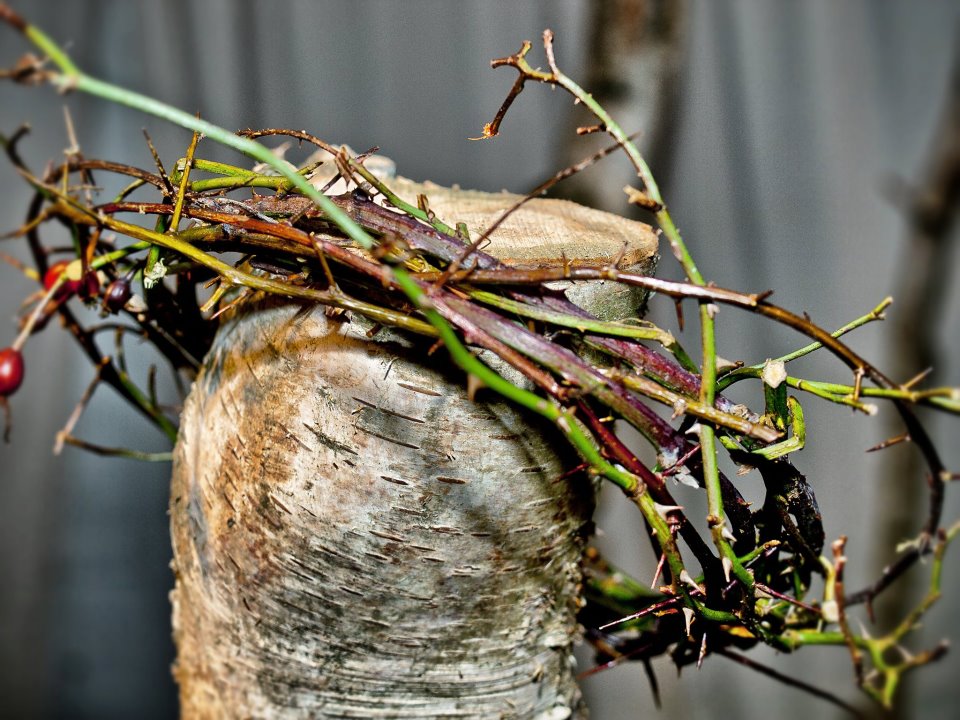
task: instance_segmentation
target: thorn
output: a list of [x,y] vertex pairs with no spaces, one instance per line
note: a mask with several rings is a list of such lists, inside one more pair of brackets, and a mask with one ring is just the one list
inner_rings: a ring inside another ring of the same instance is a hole
[[684,607],[682,610],[684,615],[685,621],[685,625],[686,633],[689,638],[691,629],[695,616],[694,610],[688,607]]
[[614,269],[618,269],[623,258],[626,253],[628,247],[628,243],[624,242],[620,250],[617,255],[610,263],[610,267]]
[[716,358],[716,367],[719,374],[725,373],[743,366],[744,362],[741,360],[734,361],[726,359],[718,355]]
[[665,553],[661,553],[655,573],[650,587],[655,588],[662,571],[666,558]]
[[430,211],[428,198],[425,194],[421,193],[417,195],[417,205],[419,210],[428,215]]
[[622,189],[627,196],[628,203],[635,205],[651,212],[656,213],[663,209],[663,204],[651,197],[645,192],[629,186],[626,186]]
[[928,376],[933,370],[932,366],[925,369],[906,382],[901,385],[901,389],[905,390],[909,390]]
[[702,588],[699,586],[686,569],[683,569],[680,574],[679,578],[681,582],[698,591],[703,592]]
[[585,135],[594,133],[599,132],[604,132],[606,128],[605,124],[601,123],[596,125],[586,126],[581,126],[576,128],[576,135]]
[[700,650],[697,662],[697,666],[698,670],[702,667],[702,664],[707,652],[707,633],[705,632],[702,638]]
[[732,561],[729,557],[725,556],[721,558],[721,564],[723,569],[725,580],[728,584],[730,582],[730,578],[733,565]]
[[679,505],[663,505],[655,502],[654,507],[658,514],[666,520],[669,520],[668,514],[675,511],[679,512],[683,512],[683,507]]
[[908,432],[903,434],[887,439],[867,449],[866,452],[875,452],[893,446],[902,442],[908,442],[912,440]]
[[67,106],[64,106],[63,110],[67,136],[70,146],[64,149],[64,154],[69,158],[74,156],[80,153],[80,148],[75,131],[71,115]]
[[475,396],[478,390],[482,389],[485,385],[481,379],[475,375],[471,374],[468,374],[467,381],[467,391],[468,397],[471,402],[475,400]]

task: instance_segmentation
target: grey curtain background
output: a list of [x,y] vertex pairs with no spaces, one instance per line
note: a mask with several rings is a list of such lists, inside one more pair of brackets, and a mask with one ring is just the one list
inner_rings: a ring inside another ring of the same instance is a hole
[[[899,276],[912,268],[905,219],[882,193],[894,178],[919,182],[944,102],[960,20],[960,8],[950,0],[828,1],[701,0],[689,2],[678,102],[668,119],[672,151],[657,172],[683,232],[706,276],[721,285],[752,290],[776,288],[778,301],[831,328],[861,314],[898,288]],[[150,93],[229,127],[282,125],[307,128],[332,142],[381,147],[407,176],[484,189],[527,190],[562,166],[573,109],[564,96],[531,86],[506,121],[502,138],[482,143],[468,142],[495,111],[515,76],[486,64],[551,26],[557,36],[558,61],[572,77],[587,66],[589,2],[391,2],[35,1],[13,4],[71,47],[82,68],[126,86]],[[96,458],[71,449],[53,458],[52,440],[90,379],[91,369],[62,334],[49,330],[27,344],[27,386],[13,399],[14,441],[0,450],[0,715],[15,718],[160,718],[176,716],[167,594],[171,581],[166,518],[167,466]],[[813,430],[797,462],[813,482],[825,511],[828,537],[850,532],[851,581],[856,587],[879,567],[870,543],[883,505],[898,502],[878,480],[889,459],[861,452],[891,433],[885,422],[806,402]],[[164,157],[177,157],[189,138],[153,120],[93,99],[0,85],[0,130],[7,133],[26,120],[34,129],[21,151],[37,169],[66,147],[61,106],[68,104],[85,154],[149,166],[140,128],[147,126]],[[687,671],[678,681],[668,664],[657,664],[664,695],[663,716],[689,718],[834,716],[831,706],[712,657],[700,671]],[[587,679],[583,684],[597,719],[652,717],[655,711],[641,668],[628,665]],[[104,390],[98,391],[77,432],[102,444],[164,450],[163,440]],[[754,361],[786,352],[803,341],[725,309],[720,315],[721,355]],[[757,658],[856,700],[846,651],[827,647],[784,658],[762,650]],[[955,718],[958,661],[952,656],[913,679],[908,717]],[[600,519],[607,551],[623,565],[647,576],[647,560],[618,539],[618,533],[641,532],[639,517],[609,496]],[[938,379],[960,385],[960,300],[955,282],[946,293],[939,342]],[[948,600],[929,616],[922,636],[929,644],[957,627],[960,569],[954,547],[943,578]],[[18,226],[30,194],[5,162],[0,162],[0,232]],[[0,268],[1,346],[15,335],[11,311],[34,287],[11,268]],[[861,330],[854,346],[884,366],[890,326]],[[956,420],[932,419],[950,468],[960,469]],[[803,364],[802,375],[847,381],[841,367],[825,358]],[[10,66],[26,47],[5,27],[0,30],[0,63]],[[953,491],[945,517],[960,516],[960,503]],[[131,362],[150,363],[149,355],[131,347]],[[661,274],[678,276],[667,252]],[[746,477],[745,490],[755,494],[758,480]],[[941,260],[956,271],[956,251]]]

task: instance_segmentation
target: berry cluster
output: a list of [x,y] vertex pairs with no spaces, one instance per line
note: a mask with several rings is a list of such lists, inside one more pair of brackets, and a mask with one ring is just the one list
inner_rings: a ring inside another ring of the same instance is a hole
[[[19,389],[24,380],[24,361],[22,348],[30,334],[42,328],[60,306],[76,295],[91,303],[101,294],[101,277],[96,270],[88,268],[84,273],[82,261],[75,259],[58,261],[49,267],[42,277],[43,295],[24,324],[18,337],[10,347],[0,349],[0,404],[6,405],[6,399]],[[101,306],[105,313],[118,313],[123,309],[132,296],[131,275],[114,278],[102,291]]]

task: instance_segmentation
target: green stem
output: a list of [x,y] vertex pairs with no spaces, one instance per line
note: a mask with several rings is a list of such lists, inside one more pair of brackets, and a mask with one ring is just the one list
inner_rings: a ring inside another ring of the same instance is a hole
[[[726,522],[723,504],[717,459],[716,436],[712,425],[704,423],[700,425],[699,437],[701,449],[702,469],[707,497],[708,513],[707,519],[712,538],[724,565],[747,589],[750,599],[754,594],[754,575],[743,566],[726,536]],[[701,302],[699,308],[701,326],[702,354],[700,401],[706,407],[714,408],[716,390],[716,368],[715,327],[713,315],[716,310],[716,305]]]
[[625,373],[618,370],[612,369],[602,371],[605,375],[620,382],[626,387],[673,408],[676,413],[689,415],[726,428],[738,434],[758,439],[764,442],[776,442],[781,434],[773,428],[755,423],[739,416],[722,411],[713,406],[678,393],[642,375]]
[[110,457],[118,457],[148,462],[169,462],[173,460],[173,452],[160,452],[152,453],[123,448],[106,447],[81,440],[67,434],[62,439],[64,443],[80,448],[98,455]]
[[[955,414],[960,414],[960,394],[955,387],[940,387],[921,390],[912,390],[905,388],[889,388],[865,386],[859,389],[859,398],[875,398],[904,401],[912,404],[927,405]],[[868,415],[874,415],[877,410],[876,406],[858,401],[855,396],[855,388],[850,385],[810,380],[788,375],[784,382],[791,387],[811,394],[828,401],[848,406]],[[762,373],[762,366],[741,369],[746,372],[737,372],[737,381],[749,378],[760,378]],[[722,385],[727,376],[719,381]]]
[[[833,338],[838,338],[851,331],[871,322],[884,319],[883,311],[894,301],[891,297],[887,297],[872,310],[868,313],[846,324],[831,334]],[[764,362],[738,368],[726,374],[719,380],[717,390],[721,392],[728,387],[742,379],[759,377],[759,372],[764,368]],[[797,350],[775,359],[786,363],[809,354],[823,347],[821,342],[813,342]]]
[[145,413],[149,415],[172,443],[176,442],[178,431],[177,425],[164,415],[149,398],[129,377],[124,371],[118,370],[117,375],[119,380],[135,402]]
[[[52,84],[64,91],[76,90],[90,94],[120,105],[127,106],[192,131],[239,152],[274,169],[321,209],[328,218],[361,247],[368,250],[373,248],[375,241],[368,233],[327,197],[314,187],[287,162],[279,158],[267,147],[255,141],[234,134],[212,123],[145,95],[125,89],[81,73],[72,63],[64,63],[65,56],[61,52],[53,53],[46,47],[42,47],[62,70],[63,74],[51,76]],[[29,38],[34,39],[33,34],[27,32]]]
[[[794,630],[787,630],[781,636],[785,643],[795,650],[803,646],[819,645],[847,646],[848,638],[840,631],[820,631],[810,630],[806,631]],[[855,635],[851,637],[857,646],[862,649],[869,649],[868,641],[863,637]]]
[[[659,225],[691,283],[704,287],[706,283],[684,242],[665,204],[653,174],[636,145],[598,102],[571,79],[558,70],[553,58],[552,37],[549,31],[544,34],[545,46],[552,71],[552,79],[587,107],[603,125],[608,133],[621,145],[634,166],[645,187],[646,195],[661,207],[656,216]],[[753,595],[753,576],[740,562],[730,544],[724,536],[725,523],[716,452],[714,429],[705,423],[700,430],[703,473],[708,502],[708,520],[714,542],[725,564],[746,587],[749,595]],[[700,402],[709,407],[713,407],[716,391],[716,352],[714,318],[717,306],[706,302],[700,302],[702,361]],[[529,68],[522,56],[519,61]]]
[[[190,192],[204,192],[212,190],[227,190],[248,187],[269,188],[281,193],[288,192],[293,186],[290,180],[282,176],[261,174],[247,169],[223,163],[200,159],[194,159],[193,164],[194,170],[219,175],[218,177],[190,181]],[[297,170],[298,174],[305,177],[321,163],[314,163]],[[178,168],[184,167],[187,159],[182,157],[177,164]]]
[[47,55],[60,70],[67,75],[80,75],[80,70],[60,47],[60,46],[41,30],[34,26],[27,24],[22,30],[26,37],[37,46],[37,48]]
[[456,236],[456,230],[436,217],[405,201],[388,187],[383,181],[378,178],[359,162],[350,157],[348,161],[351,169],[362,177],[380,192],[392,206],[406,214],[430,225],[439,232],[452,236]]
[[[653,174],[636,145],[598,102],[558,69],[553,57],[552,34],[547,30],[544,34],[544,43],[554,82],[564,88],[588,108],[623,149],[633,164],[645,187],[646,195],[660,207],[656,217],[659,225],[691,283],[704,287],[706,283],[684,242],[667,208]],[[700,440],[704,481],[708,502],[708,521],[713,539],[724,563],[748,590],[748,596],[753,597],[754,577],[740,562],[724,534],[726,528],[717,461],[714,428],[704,423],[700,430]],[[707,302],[700,302],[700,312],[702,359],[700,400],[703,405],[713,408],[716,392],[716,350],[714,318],[717,306]],[[520,56],[520,62],[530,68],[524,58]]]
[[675,343],[675,338],[671,333],[655,326],[638,326],[571,315],[507,298],[501,295],[481,290],[472,290],[467,293],[473,299],[523,317],[563,327],[567,327],[594,334],[656,341],[665,346]]
[[570,78],[554,67],[555,82],[565,89],[587,107],[604,126],[606,130],[622,147],[634,166],[645,187],[646,194],[662,208],[655,214],[659,225],[690,281],[698,285],[705,285],[705,281],[687,248],[664,202],[654,175],[637,147],[623,130],[594,98]]

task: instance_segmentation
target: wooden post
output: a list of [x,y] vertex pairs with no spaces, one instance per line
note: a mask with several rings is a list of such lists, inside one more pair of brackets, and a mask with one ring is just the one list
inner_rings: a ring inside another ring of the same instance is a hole
[[[553,430],[481,389],[475,401],[467,397],[464,377],[441,348],[428,357],[429,342],[383,330],[370,339],[366,320],[329,318],[322,308],[268,300],[243,306],[225,321],[186,404],[175,458],[171,510],[176,586],[173,597],[178,679],[184,718],[310,717],[363,718],[532,718],[552,720],[579,716],[580,704],[572,658],[581,583],[580,556],[590,525],[594,491],[583,475],[562,476],[575,460]],[[518,263],[557,263],[563,253],[573,263],[603,264],[622,254],[634,269],[651,271],[656,259],[656,238],[648,226],[561,201],[535,200],[522,207],[492,238],[491,253]],[[453,190],[396,179],[390,185],[411,202],[423,191],[438,216],[482,230],[517,198],[509,195]],[[608,286],[570,289],[580,304],[607,316],[634,314],[640,298]]]

